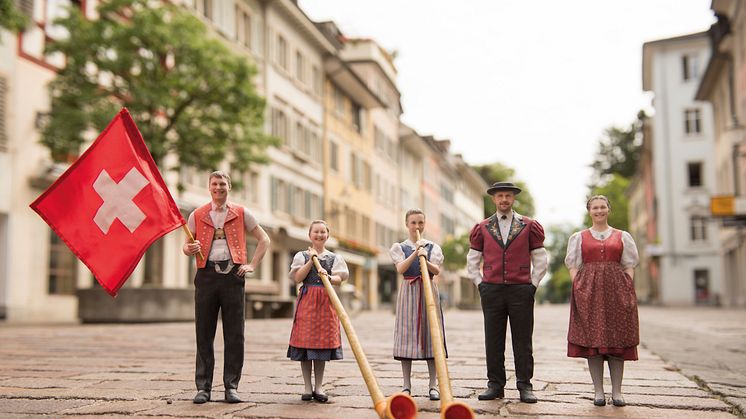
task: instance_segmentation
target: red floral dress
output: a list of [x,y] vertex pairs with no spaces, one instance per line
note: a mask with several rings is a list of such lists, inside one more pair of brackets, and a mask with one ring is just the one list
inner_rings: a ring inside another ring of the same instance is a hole
[[604,240],[595,239],[589,230],[581,231],[582,241],[581,246],[582,264],[574,280],[570,302],[571,308],[568,335],[568,357],[612,356],[628,360],[638,360],[637,347],[639,340],[639,324],[636,295],[632,278],[625,272],[621,262],[624,249],[621,230],[612,229],[610,235]]

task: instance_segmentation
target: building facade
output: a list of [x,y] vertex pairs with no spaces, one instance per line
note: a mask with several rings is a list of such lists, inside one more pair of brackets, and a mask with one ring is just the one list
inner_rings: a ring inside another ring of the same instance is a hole
[[[231,191],[231,200],[248,207],[272,238],[272,245],[253,277],[247,280],[247,313],[264,311],[279,304],[292,306],[296,287],[287,276],[293,253],[308,247],[308,225],[313,219],[328,218],[333,232],[328,247],[343,254],[351,268],[351,281],[364,306],[373,309],[389,303],[396,296],[397,278],[387,250],[393,242],[402,239],[403,215],[400,190],[399,117],[402,111],[393,58],[373,41],[330,38],[322,26],[316,24],[291,0],[186,0],[179,2],[205,23],[211,34],[258,69],[255,84],[258,92],[266,98],[265,131],[277,137],[282,143],[267,150],[269,164],[252,167],[247,173],[231,173],[234,180],[244,185]],[[190,302],[195,264],[180,252],[185,236],[177,229],[152,245],[127,282],[119,299],[111,301],[87,270],[28,205],[67,168],[53,163],[48,150],[39,144],[40,132],[50,106],[47,85],[64,63],[64,57],[43,55],[44,43],[60,34],[51,22],[68,1],[38,0],[19,2],[33,22],[25,33],[2,32],[0,44],[0,318],[10,321],[76,321],[83,296],[104,300],[109,307],[121,302],[126,291],[138,291],[143,299],[161,293]],[[207,174],[184,167],[180,172],[163,172],[164,178],[184,215],[208,201]],[[89,18],[95,18],[96,1],[78,2]],[[121,320],[159,320],[145,312]],[[412,182],[422,182],[422,162],[414,164],[420,176]],[[481,195],[468,205],[481,207]],[[450,184],[456,201],[458,186]],[[412,197],[423,197],[414,187]],[[231,170],[227,164],[216,169]],[[248,240],[250,253],[255,244]]]
[[377,274],[373,276],[375,282],[364,284],[363,295],[377,294],[379,289],[386,292],[386,304],[390,304],[396,293],[388,294],[397,286],[397,274],[388,252],[392,243],[405,239],[398,234],[403,224],[403,219],[398,190],[399,118],[402,112],[399,89],[396,84],[397,71],[391,55],[374,41],[369,39],[347,39],[339,55],[365,83],[368,87],[381,101],[384,106],[372,109],[366,114],[369,118],[373,143],[373,152],[370,160],[373,197],[373,212],[371,218],[371,224],[374,229],[378,251],[376,263],[378,267]]
[[[695,98],[711,102],[714,118],[714,158],[715,172],[713,196],[726,196],[746,203],[746,130],[743,125],[746,120],[746,30],[746,12],[744,2],[735,0],[713,0],[711,7],[718,19],[708,32],[709,41],[713,52],[706,64]],[[717,218],[717,233],[721,243],[720,256],[723,267],[724,295],[723,303],[728,306],[746,306],[746,210],[726,218]]]
[[629,214],[629,231],[635,240],[639,250],[640,260],[635,273],[635,285],[637,298],[642,302],[649,303],[658,303],[660,299],[660,290],[659,264],[660,246],[658,236],[655,187],[652,144],[653,144],[651,120],[643,116],[642,123],[642,140],[640,156],[635,174],[632,178],[627,191]]
[[[335,251],[344,257],[350,271],[347,288],[352,285],[363,308],[378,308],[381,299],[377,285],[377,257],[380,249],[376,246],[373,219],[375,200],[373,186],[372,160],[374,153],[372,127],[369,115],[372,109],[383,107],[383,103],[353,69],[338,55],[326,56],[324,65],[325,75],[324,186],[325,217],[336,231],[338,245]],[[324,22],[317,25],[340,52],[345,48],[345,37],[333,22]]]
[[706,32],[644,43],[643,49],[643,90],[654,93],[653,105],[655,112],[651,119],[652,160],[655,194],[655,212],[657,216],[657,243],[645,243],[647,251],[651,249],[648,245],[654,244],[658,259],[660,272],[658,294],[659,302],[666,304],[719,304],[724,296],[720,243],[716,224],[710,217],[710,198],[716,187],[716,168],[713,150],[715,136],[711,104],[695,99],[698,84],[710,54],[710,45]]
[[[454,188],[454,205],[455,209],[454,218],[455,222],[454,233],[456,238],[465,236],[467,237],[474,225],[484,218],[484,203],[483,198],[488,187],[484,180],[459,154],[450,156],[456,169],[456,176]],[[458,283],[452,288],[452,302],[460,307],[469,308],[479,307],[480,299],[478,290],[470,279],[465,267],[457,271]],[[465,253],[469,249],[464,249]]]

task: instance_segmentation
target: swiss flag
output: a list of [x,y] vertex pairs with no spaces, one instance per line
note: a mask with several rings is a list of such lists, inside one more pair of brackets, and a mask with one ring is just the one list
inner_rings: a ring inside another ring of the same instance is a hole
[[30,205],[90,270],[110,295],[115,296],[134,269],[148,247],[160,237],[186,223],[164,182],[130,114],[124,107],[89,148],[39,197]]

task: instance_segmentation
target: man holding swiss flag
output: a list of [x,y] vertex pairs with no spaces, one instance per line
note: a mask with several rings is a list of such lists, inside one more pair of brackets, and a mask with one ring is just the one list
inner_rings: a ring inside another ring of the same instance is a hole
[[148,247],[155,241],[167,233],[185,224],[184,219],[165,184],[139,131],[127,110],[123,108],[87,150],[40,196],[30,205],[47,223],[81,261],[85,263],[98,281],[110,295],[115,296],[134,269]]
[[[186,223],[163,180],[153,159],[128,111],[124,107],[87,150],[40,196],[30,205],[68,246],[79,259],[87,265],[98,281],[110,295],[115,296],[132,272],[146,250],[154,241]],[[218,311],[222,312],[225,353],[224,381],[226,402],[235,403],[242,402],[237,393],[244,358],[244,275],[252,272],[262,259],[270,243],[269,237],[245,208],[227,201],[231,178],[225,172],[213,172],[209,178],[209,190],[213,201],[194,211],[189,218],[189,236],[182,250],[186,255],[197,255],[198,270],[195,279],[195,315],[197,340],[196,381],[198,391],[194,403],[204,403],[210,399],[214,361],[213,344],[217,323]],[[253,259],[247,264],[245,233],[249,232],[258,242]],[[198,240],[193,240],[191,232],[196,232]],[[204,247],[208,258],[201,256]]]
[[[244,360],[244,318],[245,300],[244,287],[245,275],[252,273],[261,261],[270,243],[269,237],[246,208],[228,201],[228,194],[231,188],[231,177],[223,171],[215,171],[210,174],[207,184],[212,200],[191,213],[188,219],[189,230],[196,236],[196,240],[187,239],[182,249],[184,254],[197,257],[197,272],[194,279],[195,289],[195,313],[197,348],[195,381],[198,391],[192,402],[200,404],[210,401],[214,366],[214,351],[213,346],[219,310],[222,317],[224,344],[224,365],[223,380],[225,391],[225,400],[230,403],[242,402],[237,392]],[[251,234],[257,241],[257,246],[251,262],[247,264],[246,233]]]

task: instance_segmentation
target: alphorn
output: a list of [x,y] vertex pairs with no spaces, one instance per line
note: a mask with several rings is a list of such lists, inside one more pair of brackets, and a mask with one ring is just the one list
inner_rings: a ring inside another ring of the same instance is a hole
[[[427,260],[424,255],[420,255],[419,260],[428,321],[431,336],[432,346],[440,394],[440,402],[441,418],[446,419],[475,419],[474,411],[466,403],[454,401],[449,373],[445,357],[445,353],[443,339],[440,326],[440,319],[438,315],[434,298],[433,290],[427,265]],[[417,232],[417,241],[421,240],[419,229]]]
[[343,327],[356,360],[373,402],[374,408],[381,419],[414,419],[417,414],[417,405],[412,397],[403,393],[397,393],[386,399],[379,387],[376,379],[348,316],[328,278],[323,272],[316,255],[312,256],[313,262]]

